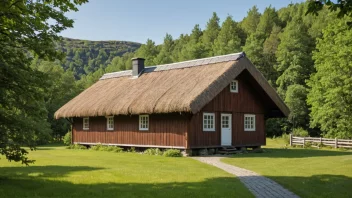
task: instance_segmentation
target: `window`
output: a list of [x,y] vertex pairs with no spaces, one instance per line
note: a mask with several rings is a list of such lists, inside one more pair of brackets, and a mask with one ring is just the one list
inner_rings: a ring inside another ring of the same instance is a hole
[[83,130],[89,130],[89,117],[85,117],[84,119],[83,117]]
[[237,80],[233,80],[230,85],[230,92],[234,93],[238,93],[238,81]]
[[107,116],[107,130],[114,130],[114,116]]
[[203,131],[215,131],[215,114],[213,113],[203,113]]
[[222,128],[230,128],[229,124],[230,126],[229,121],[229,116],[228,115],[224,115],[224,117],[223,115],[221,121],[222,119]]
[[244,117],[244,130],[247,131],[255,131],[255,115],[251,114],[245,114]]
[[149,115],[139,115],[139,130],[148,130],[149,128]]

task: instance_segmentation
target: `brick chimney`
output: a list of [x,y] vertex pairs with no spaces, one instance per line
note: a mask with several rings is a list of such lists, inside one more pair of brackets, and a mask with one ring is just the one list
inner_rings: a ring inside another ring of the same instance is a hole
[[144,68],[144,63],[145,59],[143,58],[132,58],[132,77],[136,78],[140,77],[139,76],[143,71],[145,67]]

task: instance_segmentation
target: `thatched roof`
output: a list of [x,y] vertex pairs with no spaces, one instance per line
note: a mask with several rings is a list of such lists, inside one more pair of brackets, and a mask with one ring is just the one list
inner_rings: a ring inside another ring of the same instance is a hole
[[158,113],[181,112],[188,112],[195,113],[199,111],[219,93],[235,78],[246,68],[284,115],[288,116],[289,110],[284,103],[262,75],[250,62],[244,55],[244,53],[237,53],[228,55],[195,60],[146,68],[138,78],[131,78],[132,73],[131,70],[106,74],[97,82],[59,109],[55,114],[55,118],[66,117],[101,116],[125,114],[145,114]]

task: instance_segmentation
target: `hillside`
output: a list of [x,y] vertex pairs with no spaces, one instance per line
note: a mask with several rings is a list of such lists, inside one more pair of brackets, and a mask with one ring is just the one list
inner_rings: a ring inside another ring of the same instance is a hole
[[125,41],[93,41],[74,39],[68,38],[64,38],[63,42],[59,44],[58,48],[67,54],[66,59],[62,64],[62,66],[65,70],[69,70],[74,72],[76,79],[79,79],[82,75],[86,75],[99,69],[100,68],[104,68],[111,62],[114,57],[121,56],[126,53],[132,53],[136,51],[141,45],[140,43]]

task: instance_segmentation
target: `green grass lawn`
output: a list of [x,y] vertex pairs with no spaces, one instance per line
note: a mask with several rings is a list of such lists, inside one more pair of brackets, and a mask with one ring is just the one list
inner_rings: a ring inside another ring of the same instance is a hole
[[281,139],[267,139],[267,145],[264,149],[265,153],[254,153],[238,155],[228,158],[223,159],[223,162],[234,165],[254,171],[262,175],[270,178],[302,197],[352,197],[352,151],[341,151],[329,149],[308,149],[296,148],[284,149],[284,144],[285,145]]
[[36,160],[35,164],[25,167],[19,163],[9,162],[2,156],[0,160],[0,198],[10,197],[13,198],[18,197],[22,198],[27,197],[91,197],[95,198],[100,197],[169,197],[254,197],[237,178],[221,170],[189,158],[170,158],[158,156],[151,156],[134,153],[112,153],[104,151],[76,150],[68,150],[61,146],[49,146],[47,147],[41,147],[36,151],[30,152],[29,158]]

